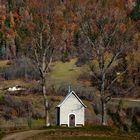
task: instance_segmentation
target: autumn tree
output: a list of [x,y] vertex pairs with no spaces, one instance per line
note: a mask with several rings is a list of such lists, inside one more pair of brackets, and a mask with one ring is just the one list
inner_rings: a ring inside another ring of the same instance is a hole
[[110,100],[113,94],[111,91],[112,86],[118,79],[120,77],[127,72],[127,67],[123,67],[122,69],[118,69],[118,72],[115,68],[119,63],[122,59],[124,59],[128,51],[133,47],[131,43],[132,37],[132,28],[130,19],[128,19],[126,14],[124,10],[124,4],[121,0],[119,1],[98,1],[98,2],[88,0],[85,5],[80,7],[81,22],[79,23],[81,28],[82,36],[83,34],[88,42],[88,46],[92,47],[92,51],[86,53],[90,53],[89,55],[93,54],[92,55],[93,60],[89,67],[91,67],[94,86],[97,86],[100,93],[100,97],[102,112],[102,125],[107,125],[107,111],[106,106],[107,104]]
[[16,18],[14,16],[14,4],[13,0],[8,0],[7,2],[5,1],[1,1],[1,6],[2,10],[1,15],[2,19],[1,23],[2,21],[1,26],[1,36],[3,39],[3,45],[4,43],[3,47],[5,44],[5,50],[6,58],[9,59],[14,59],[16,56],[16,46],[15,41],[16,35],[15,24],[15,20]]
[[136,21],[140,20],[140,0],[136,0],[136,1],[132,3],[136,3],[132,5],[134,5],[132,10],[130,14],[131,19]]
[[3,48],[5,48],[6,47],[4,41],[5,43],[3,31],[4,23],[6,15],[6,9],[5,2],[4,4],[1,0],[0,5],[0,53],[1,57],[4,56]]
[[30,52],[26,54],[35,62],[34,64],[36,65],[40,73],[41,84],[42,86],[42,91],[44,99],[45,115],[45,126],[49,126],[50,125],[49,116],[49,102],[46,90],[46,86],[47,82],[46,82],[48,74],[50,71],[50,67],[53,60],[54,55],[56,51],[56,50],[60,50],[56,47],[58,47],[58,43],[56,46],[57,35],[56,32],[55,23],[57,23],[57,21],[55,21],[55,7],[56,1],[49,1],[39,0],[41,1],[35,0],[28,0],[26,4],[25,5],[24,10],[22,11],[24,16],[22,20],[24,20],[22,22],[24,25],[24,27],[28,33],[27,32],[27,37],[24,38],[24,43],[23,47],[25,47],[27,51],[31,51]]
[[[78,29],[77,20],[78,19],[76,15],[77,15],[77,7],[76,9],[77,4],[78,4],[76,0],[71,0],[73,1],[65,1],[61,2],[61,3],[57,9],[58,13],[57,11],[57,17],[55,17],[61,21],[58,23],[57,24],[57,28],[61,28],[62,31],[60,36],[61,46],[61,59],[63,62],[68,61],[75,55],[75,50],[73,46],[73,37],[75,33]],[[58,14],[59,12],[59,16]]]

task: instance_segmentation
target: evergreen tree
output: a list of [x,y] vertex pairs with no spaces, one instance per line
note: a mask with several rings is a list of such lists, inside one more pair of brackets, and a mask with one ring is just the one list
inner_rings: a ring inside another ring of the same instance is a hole
[[140,0],[137,0],[134,8],[130,14],[131,19],[136,20],[134,21],[140,20]]

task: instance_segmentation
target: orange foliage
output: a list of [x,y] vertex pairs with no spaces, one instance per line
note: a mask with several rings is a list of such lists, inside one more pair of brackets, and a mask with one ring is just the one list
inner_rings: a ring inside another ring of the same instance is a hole
[[139,33],[135,34],[135,35],[133,39],[134,43],[138,44],[139,47],[140,45],[140,33]]
[[121,32],[124,33],[126,30],[126,25],[122,23],[121,23],[119,27]]

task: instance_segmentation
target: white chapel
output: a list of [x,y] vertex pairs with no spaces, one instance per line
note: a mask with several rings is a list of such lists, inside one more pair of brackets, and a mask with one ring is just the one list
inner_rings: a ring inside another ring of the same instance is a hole
[[74,91],[70,91],[70,88],[69,91],[67,95],[61,103],[60,101],[60,105],[59,103],[56,108],[57,108],[57,125],[62,126],[75,127],[84,126],[85,124],[85,110],[86,106],[82,101],[76,94]]

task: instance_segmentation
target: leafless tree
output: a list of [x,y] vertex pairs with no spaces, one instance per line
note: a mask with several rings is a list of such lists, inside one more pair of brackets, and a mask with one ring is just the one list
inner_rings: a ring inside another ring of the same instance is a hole
[[31,33],[30,42],[29,44],[31,44],[31,57],[38,69],[40,73],[41,84],[42,86],[42,91],[44,99],[45,115],[45,126],[49,126],[50,125],[49,116],[49,102],[46,90],[46,85],[48,74],[50,71],[50,67],[53,59],[54,53],[56,49],[56,45],[54,48],[55,37],[54,36],[54,20],[53,22],[54,16],[54,10],[55,12],[53,5],[55,4],[48,1],[43,1],[45,0],[37,1],[37,0],[34,2],[39,3],[33,7],[32,4],[31,2],[28,6],[30,8],[29,13],[31,18],[29,22],[30,25],[32,25],[28,27],[31,28],[30,33]]
[[85,37],[87,40],[89,45],[92,49],[93,58],[93,62],[90,65],[92,72],[92,76],[94,76],[93,80],[97,81],[98,85],[97,85],[100,92],[100,98],[102,110],[102,125],[107,125],[107,114],[106,105],[110,100],[112,96],[112,94],[109,90],[112,86],[117,80],[118,76],[122,75],[127,72],[127,68],[122,71],[117,71],[114,75],[109,82],[107,76],[107,74],[112,72],[111,69],[118,64],[118,62],[125,54],[133,48],[132,44],[130,43],[132,39],[132,29],[131,24],[129,20],[126,16],[124,12],[122,15],[123,11],[119,12],[118,7],[116,7],[110,3],[109,3],[102,1],[98,1],[97,3],[93,2],[91,2],[87,3],[85,7],[81,7],[80,11],[81,19],[80,25],[82,33]]

